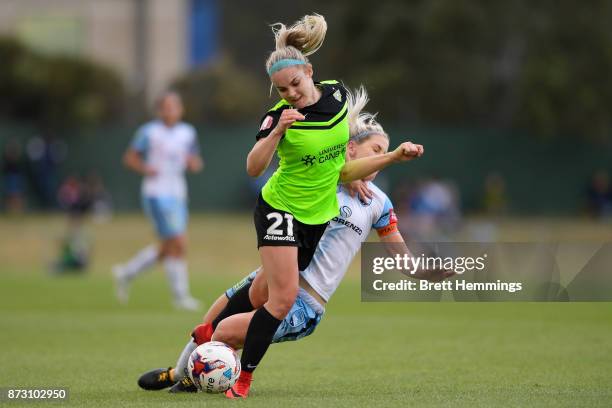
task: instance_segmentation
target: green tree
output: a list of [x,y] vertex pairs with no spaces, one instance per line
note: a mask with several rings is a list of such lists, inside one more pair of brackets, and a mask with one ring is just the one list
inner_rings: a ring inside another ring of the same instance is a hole
[[58,129],[99,124],[105,121],[114,120],[121,116],[125,95],[123,85],[117,74],[110,69],[80,58],[68,56],[49,56],[33,52],[12,38],[0,38],[0,93],[3,97],[0,101],[0,116],[31,122],[45,128]]

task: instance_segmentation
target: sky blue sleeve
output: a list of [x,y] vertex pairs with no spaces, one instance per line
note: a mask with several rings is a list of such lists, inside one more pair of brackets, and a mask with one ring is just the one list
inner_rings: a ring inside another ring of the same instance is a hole
[[394,223],[397,223],[397,219],[395,215],[393,210],[393,206],[389,198],[385,196],[385,199],[382,213],[380,217],[372,226],[373,228],[378,229],[386,227]]
[[199,143],[197,131],[196,132],[195,128],[191,127],[193,137],[191,145],[189,149],[189,153],[193,155],[200,155],[200,145]]
[[145,125],[139,128],[136,133],[131,143],[130,147],[143,155],[146,154],[149,148],[149,134],[148,130],[149,126]]

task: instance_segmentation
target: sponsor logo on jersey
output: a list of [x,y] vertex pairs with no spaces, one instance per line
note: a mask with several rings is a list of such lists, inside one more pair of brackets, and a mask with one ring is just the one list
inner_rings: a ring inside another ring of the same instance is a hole
[[295,242],[295,238],[292,236],[281,236],[266,234],[263,238],[264,240],[279,241],[286,241]]
[[346,150],[346,146],[343,142],[342,144],[334,145],[323,149],[319,151],[318,156],[307,154],[302,157],[302,162],[307,166],[311,166],[317,163],[323,163],[329,160],[332,160],[337,158],[344,154]]
[[363,231],[361,228],[354,224],[342,218],[336,217],[335,217],[331,220],[333,221],[343,225],[351,229],[359,235],[363,235]]
[[301,160],[306,166],[310,166],[314,165],[314,164],[316,157],[311,155],[308,155],[308,154],[304,156],[303,157]]
[[266,130],[270,128],[273,122],[273,120],[272,116],[268,115],[269,116],[266,116],[262,122],[260,129],[260,131]]
[[345,218],[349,218],[352,214],[352,211],[350,207],[346,206],[342,206],[340,209],[340,215]]
[[340,103],[342,100],[342,96],[340,91],[339,89],[335,91],[333,95],[335,99],[339,101]]

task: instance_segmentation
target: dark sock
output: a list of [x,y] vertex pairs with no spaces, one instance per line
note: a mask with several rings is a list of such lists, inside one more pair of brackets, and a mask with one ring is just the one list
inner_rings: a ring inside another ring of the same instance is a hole
[[249,289],[251,286],[251,282],[235,292],[235,294],[229,299],[227,304],[223,310],[219,314],[212,322],[213,331],[215,330],[218,324],[224,319],[235,314],[249,312],[254,309],[251,303],[249,296]]
[[282,321],[277,319],[268,312],[264,307],[262,307],[255,312],[252,318],[248,328],[243,349],[243,353],[241,359],[241,370],[252,373],[255,369],[265,354],[272,340],[275,333]]

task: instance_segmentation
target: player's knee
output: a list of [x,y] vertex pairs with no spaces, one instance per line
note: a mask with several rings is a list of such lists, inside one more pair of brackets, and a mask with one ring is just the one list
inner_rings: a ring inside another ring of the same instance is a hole
[[176,250],[180,256],[182,256],[186,253],[187,247],[186,241],[184,238],[180,237],[176,239],[175,246]]
[[158,260],[162,260],[166,257],[169,256],[169,250],[168,246],[167,241],[163,241],[159,247],[158,254]]
[[163,249],[164,248],[163,252],[165,257],[169,257],[180,258],[184,256],[186,251],[185,250],[185,244],[181,237],[176,237],[165,240],[162,245]]
[[285,317],[289,312],[294,304],[297,297],[298,289],[296,288],[292,288],[270,297],[266,305],[266,309],[274,316],[280,319]]
[[239,348],[242,344],[243,340],[235,331],[231,329],[230,325],[226,324],[223,320],[218,325],[214,332],[211,341],[219,341],[224,343],[235,349]]
[[171,252],[171,256],[177,258],[183,258],[185,255],[185,251],[179,247],[177,247],[175,246]]
[[172,245],[175,258],[176,257],[182,257],[185,255],[186,251],[186,241],[182,236],[178,236],[172,240]]
[[249,290],[249,299],[251,303],[254,308],[258,308],[265,304],[268,299],[268,295],[267,286],[259,285],[252,285]]

